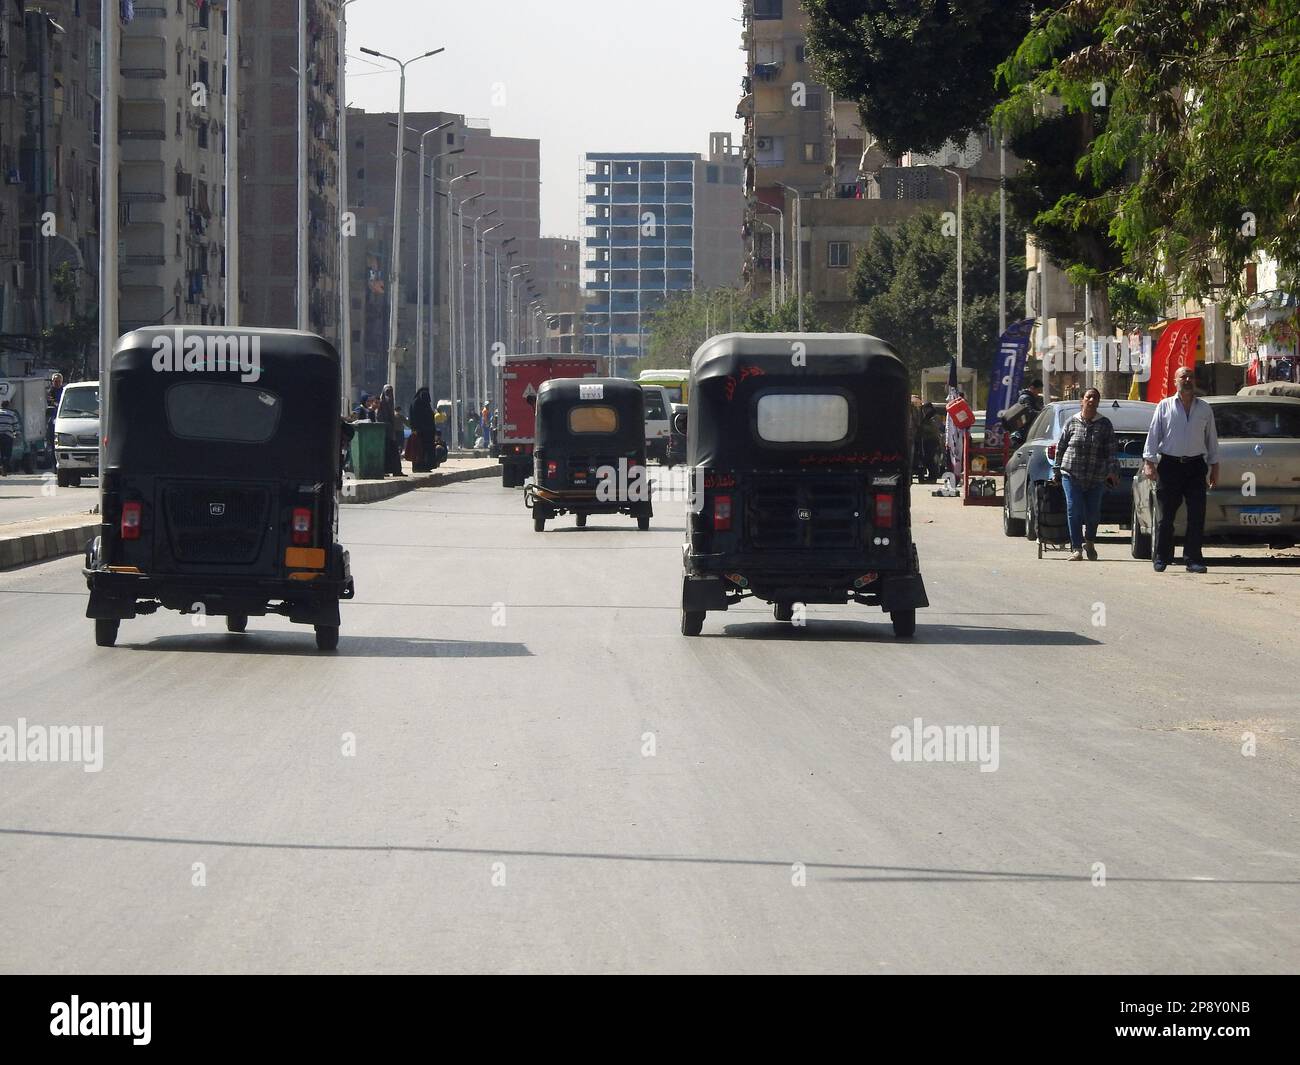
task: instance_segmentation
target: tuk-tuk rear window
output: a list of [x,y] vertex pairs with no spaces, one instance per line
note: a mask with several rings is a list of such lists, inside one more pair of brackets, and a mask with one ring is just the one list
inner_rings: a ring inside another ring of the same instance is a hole
[[840,393],[825,393],[821,394],[768,392],[758,398],[756,412],[756,432],[763,442],[778,444],[838,443],[846,439],[850,432],[851,410],[848,396]]
[[613,407],[600,405],[581,405],[570,409],[568,420],[570,433],[579,434],[612,434],[618,431],[619,421],[617,412]]
[[168,426],[173,436],[184,439],[256,444],[266,443],[276,434],[283,405],[279,396],[264,389],[247,385],[195,380],[177,383],[166,390],[164,401]]

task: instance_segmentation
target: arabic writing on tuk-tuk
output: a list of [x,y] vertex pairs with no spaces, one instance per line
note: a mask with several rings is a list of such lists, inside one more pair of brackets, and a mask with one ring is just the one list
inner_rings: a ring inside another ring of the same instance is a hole
[[758,366],[747,365],[741,367],[739,378],[732,376],[726,377],[726,400],[729,402],[733,400],[737,385],[750,377],[763,376],[767,372],[762,368]]

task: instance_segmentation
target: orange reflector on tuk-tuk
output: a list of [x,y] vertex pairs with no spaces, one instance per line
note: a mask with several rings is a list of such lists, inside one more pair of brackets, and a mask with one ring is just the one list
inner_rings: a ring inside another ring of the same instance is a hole
[[288,579],[294,581],[313,581],[321,578],[323,573],[303,572],[290,573]]
[[307,548],[291,547],[286,549],[285,556],[285,567],[295,569],[309,569],[324,570],[326,563],[326,551],[322,548]]
[[137,566],[107,566],[108,572],[127,574],[142,574],[142,572]]

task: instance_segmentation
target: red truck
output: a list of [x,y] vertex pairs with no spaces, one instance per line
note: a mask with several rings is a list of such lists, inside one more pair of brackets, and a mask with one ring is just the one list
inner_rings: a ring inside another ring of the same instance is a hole
[[500,396],[501,423],[498,438],[503,487],[521,487],[532,472],[535,431],[534,407],[529,402],[543,382],[555,378],[578,378],[600,376],[599,355],[536,355],[506,356],[501,367]]

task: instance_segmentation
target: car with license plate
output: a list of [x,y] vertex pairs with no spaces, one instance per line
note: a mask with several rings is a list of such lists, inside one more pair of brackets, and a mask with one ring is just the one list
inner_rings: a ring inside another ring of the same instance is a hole
[[792,622],[796,605],[853,603],[878,607],[889,614],[896,637],[909,637],[915,633],[917,609],[929,606],[909,525],[912,448],[911,386],[907,369],[886,341],[865,334],[729,334],[711,338],[694,356],[689,384],[688,455],[694,486],[685,551],[680,631],[686,636],[700,636],[708,611],[723,611],[751,597],[771,603],[776,621]]
[[656,460],[665,465],[669,465],[669,444],[671,433],[671,403],[667,390],[662,386],[638,382],[643,392],[645,411],[645,426],[647,453],[648,458]]
[[[1264,395],[1204,396],[1213,411],[1219,442],[1220,473],[1217,487],[1208,491],[1204,538],[1243,543],[1262,542],[1278,545],[1300,542],[1300,398]],[[1134,558],[1151,559],[1153,532],[1160,518],[1155,481],[1140,472],[1131,485],[1131,552]],[[1174,522],[1176,542],[1186,531],[1186,506],[1180,508]]]
[[[1037,485],[1050,481],[1058,443],[1066,423],[1081,409],[1081,402],[1074,400],[1050,402],[1032,421],[1027,430],[1014,432],[1011,437],[1014,450],[1007,461],[1003,510],[1003,532],[1009,537],[1022,535],[1031,540],[1039,539],[1034,500],[1039,496]],[[1131,513],[1131,481],[1142,465],[1142,452],[1156,407],[1154,403],[1123,399],[1103,399],[1098,412],[1110,420],[1115,431],[1120,471],[1119,485],[1105,487],[1102,499],[1102,523],[1127,528]]]

